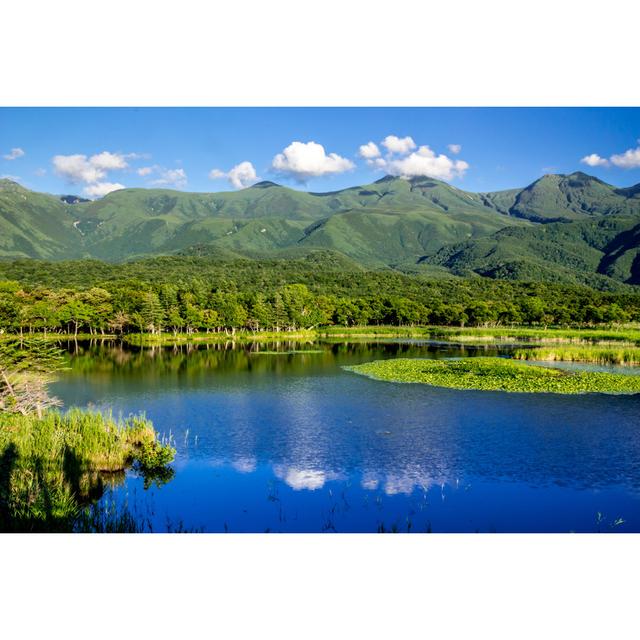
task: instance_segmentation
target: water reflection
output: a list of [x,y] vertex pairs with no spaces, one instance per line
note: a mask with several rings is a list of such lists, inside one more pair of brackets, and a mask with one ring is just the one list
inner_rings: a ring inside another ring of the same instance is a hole
[[[112,407],[115,413],[145,412],[161,432],[170,433],[178,450],[175,479],[153,494],[158,516],[182,519],[206,530],[295,530],[375,531],[380,523],[420,515],[422,528],[447,531],[502,530],[593,530],[593,515],[599,510],[625,516],[627,530],[640,530],[640,437],[638,431],[640,396],[578,396],[530,395],[467,391],[377,382],[343,371],[342,365],[398,356],[434,358],[507,354],[510,348],[390,341],[305,344],[280,343],[255,345],[181,347],[166,349],[132,350],[116,345],[80,345],[71,358],[71,368],[54,390],[69,405]],[[265,354],[306,349],[309,353]],[[126,492],[137,485],[129,478]]]

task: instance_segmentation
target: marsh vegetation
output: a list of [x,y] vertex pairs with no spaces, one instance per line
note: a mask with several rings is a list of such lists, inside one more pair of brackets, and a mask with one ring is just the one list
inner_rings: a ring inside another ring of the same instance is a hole
[[583,346],[571,345],[568,346],[544,347],[532,349],[520,349],[515,352],[514,357],[521,360],[582,362],[602,364],[621,365],[640,365],[640,347],[630,345],[626,346],[608,346],[597,345]]
[[347,370],[379,380],[394,382],[427,384],[432,386],[465,389],[530,393],[552,393],[567,394],[590,393],[640,393],[640,377],[620,374],[592,372],[573,372],[532,365],[508,359],[477,357],[457,360],[396,359],[376,361],[348,367]]
[[0,531],[72,531],[80,521],[86,521],[85,509],[101,496],[105,487],[121,481],[124,470],[133,466],[145,477],[146,482],[168,480],[172,474],[169,465],[175,452],[170,445],[160,442],[151,422],[141,416],[118,420],[100,413],[72,409],[64,413],[54,409],[60,402],[50,394],[48,388],[56,372],[62,368],[62,357],[56,347],[37,339],[24,342],[5,342],[0,345]]

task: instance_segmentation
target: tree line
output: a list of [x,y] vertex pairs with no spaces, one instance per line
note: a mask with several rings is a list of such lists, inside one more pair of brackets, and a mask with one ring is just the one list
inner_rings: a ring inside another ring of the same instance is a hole
[[0,332],[16,334],[32,333],[91,334],[227,332],[246,331],[291,331],[334,325],[339,326],[386,325],[405,326],[430,324],[456,326],[535,325],[590,325],[640,322],[640,296],[636,294],[596,292],[582,287],[536,283],[493,282],[490,286],[478,279],[449,281],[429,281],[410,277],[411,287],[385,285],[376,274],[379,285],[375,294],[355,278],[352,284],[312,286],[297,282],[274,283],[260,288],[242,286],[226,278],[224,282],[207,281],[196,277],[188,282],[152,282],[141,280],[108,280],[85,288],[26,285],[14,280],[0,281]]

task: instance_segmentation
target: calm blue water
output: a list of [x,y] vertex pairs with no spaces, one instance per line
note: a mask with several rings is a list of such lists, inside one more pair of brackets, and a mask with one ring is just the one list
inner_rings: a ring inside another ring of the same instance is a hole
[[498,354],[490,348],[391,342],[296,346],[322,351],[316,354],[262,355],[249,352],[249,348],[129,351],[114,347],[83,348],[72,359],[72,368],[53,389],[67,406],[112,408],[115,415],[144,412],[177,449],[174,478],[163,486],[144,489],[142,479],[129,471],[124,483],[107,492],[102,500],[129,509],[147,529],[160,532],[180,528],[217,532],[368,532],[396,530],[418,532],[497,532],[640,531],[640,396],[521,394],[451,390],[374,381],[343,370],[342,365],[388,357],[455,357]]

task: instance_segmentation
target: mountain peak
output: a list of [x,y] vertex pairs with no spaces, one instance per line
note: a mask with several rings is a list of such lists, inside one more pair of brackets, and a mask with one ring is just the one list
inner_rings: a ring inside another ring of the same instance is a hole
[[394,181],[399,179],[399,177],[397,176],[389,175],[385,175],[385,176],[375,181],[374,184],[382,184],[388,182]]
[[256,188],[261,189],[273,187],[278,187],[282,186],[272,181],[264,180],[266,181],[261,181],[254,184],[249,188]]

